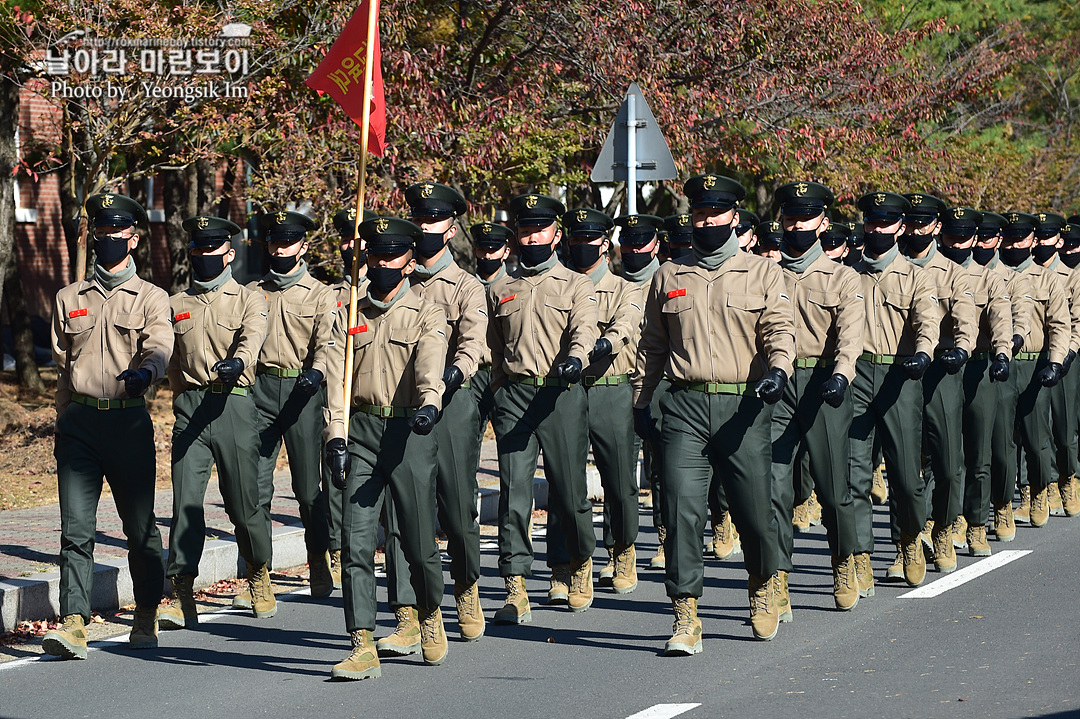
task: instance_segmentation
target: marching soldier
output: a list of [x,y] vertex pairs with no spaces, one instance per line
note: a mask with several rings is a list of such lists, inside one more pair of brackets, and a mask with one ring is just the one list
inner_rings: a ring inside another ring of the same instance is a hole
[[782,237],[782,229],[778,220],[765,223],[760,223],[755,232],[755,240],[751,250],[755,254],[765,259],[779,263],[781,258],[780,245]]
[[[456,190],[442,184],[426,183],[411,185],[404,194],[410,209],[410,220],[421,228],[422,236],[416,246],[417,264],[409,278],[414,294],[442,309],[447,319],[448,352],[445,361],[442,415],[433,432],[436,440],[436,495],[439,525],[446,535],[460,635],[464,641],[477,641],[486,629],[477,586],[480,569],[479,530],[476,498],[478,493],[477,474],[480,458],[480,445],[476,440],[479,410],[468,385],[482,358],[487,332],[487,310],[483,285],[456,264],[447,244],[456,234],[455,217],[465,214],[468,204]],[[398,620],[396,631],[376,644],[380,654],[400,655],[418,652],[420,630],[415,596],[410,584],[393,499],[387,498],[387,525],[386,558],[388,601]]]
[[90,621],[97,508],[103,478],[109,482],[128,545],[128,559],[136,605],[129,647],[133,649],[157,648],[156,610],[164,580],[162,547],[154,513],[156,466],[153,427],[142,396],[148,387],[163,379],[172,347],[167,293],[138,277],[131,253],[140,241],[136,223],[146,223],[146,213],[136,201],[122,195],[100,194],[88,197],[85,208],[94,228],[95,263],[93,277],[67,286],[57,293],[53,310],[52,351],[59,372],[55,400],[57,412],[55,453],[61,516],[60,581],[59,597],[62,626],[45,634],[41,647],[47,654],[72,659],[87,659],[86,623]]
[[844,264],[845,259],[849,251],[848,243],[851,237],[851,228],[847,222],[835,221],[830,223],[820,238],[821,246],[824,253],[830,259],[836,262]]
[[781,397],[795,354],[793,316],[780,267],[738,250],[735,205],[746,196],[744,188],[734,180],[709,174],[691,178],[684,187],[693,211],[693,255],[662,266],[655,276],[646,300],[645,318],[634,381],[635,430],[645,439],[658,439],[649,406],[661,378],[666,372],[672,384],[660,401],[665,419],[661,428],[664,522],[668,532],[666,547],[666,589],[675,613],[673,635],[664,648],[668,656],[700,653],[702,629],[696,606],[703,589],[702,536],[711,481],[718,476],[724,486],[734,520],[742,533],[753,636],[764,641],[775,637],[781,612],[776,540],[768,484],[761,481],[769,472],[771,405]]
[[[335,292],[311,276],[304,257],[308,250],[307,233],[316,227],[314,221],[299,212],[283,211],[268,215],[266,243],[269,254],[270,272],[246,286],[268,302],[267,333],[259,355],[251,392],[258,412],[259,446],[259,501],[269,516],[274,489],[274,474],[278,455],[284,442],[289,464],[293,490],[305,535],[312,598],[327,598],[334,588],[329,552],[330,538],[326,492],[322,489],[321,450],[327,403],[323,384],[338,356],[334,329],[337,313]],[[251,601],[243,592],[234,599],[233,606],[249,609]]]
[[911,206],[906,198],[886,191],[862,195],[857,204],[865,219],[865,245],[863,259],[853,267],[859,274],[866,310],[865,349],[856,363],[856,376],[851,385],[854,412],[850,432],[849,480],[856,513],[857,550],[856,555],[860,595],[873,596],[874,582],[869,559],[874,547],[871,499],[873,446],[876,434],[880,439],[892,497],[896,501],[904,577],[911,587],[924,581],[926,566],[919,536],[927,513],[919,459],[921,455],[923,399],[921,380],[931,363],[931,354],[938,341],[940,315],[934,296],[934,283],[926,271],[901,257],[896,242],[905,227],[905,216]]
[[686,213],[675,214],[664,219],[664,227],[667,233],[666,242],[668,249],[666,260],[675,260],[692,255],[692,231],[693,227],[691,215]]
[[267,330],[267,304],[261,295],[236,283],[230,265],[236,256],[230,239],[241,231],[236,224],[217,217],[191,217],[182,224],[191,235],[190,253],[193,276],[192,287],[170,298],[175,348],[168,368],[175,418],[172,441],[173,510],[167,573],[173,584],[172,601],[157,612],[161,628],[192,628],[199,623],[192,592],[205,539],[203,501],[212,466],[217,465],[219,487],[236,536],[238,551],[247,564],[247,592],[254,617],[273,617],[278,609],[270,582],[268,564],[272,553],[269,509],[259,501],[258,469],[258,412],[251,393],[257,361]]
[[755,213],[742,208],[737,209],[738,223],[735,229],[738,238],[740,249],[752,251],[756,242],[755,229],[761,222],[760,218]]
[[781,607],[788,598],[787,578],[792,569],[793,538],[792,517],[795,495],[795,462],[804,448],[823,508],[823,519],[832,556],[834,604],[839,610],[854,609],[860,598],[853,553],[856,547],[855,517],[848,482],[847,442],[836,443],[835,439],[847,437],[852,418],[852,404],[846,390],[854,378],[856,361],[862,352],[865,317],[858,274],[826,256],[819,242],[830,226],[825,213],[835,200],[831,189],[816,182],[792,182],[777,189],[775,197],[780,206],[782,228],[781,265],[788,295],[794,306],[796,353],[794,372],[772,414],[772,499],[778,532]]
[[331,678],[355,680],[381,676],[381,667],[372,635],[377,620],[374,564],[379,516],[384,494],[392,497],[393,524],[397,525],[418,609],[419,639],[425,664],[442,664],[448,648],[440,607],[443,594],[442,568],[436,538],[436,471],[437,439],[433,431],[443,405],[444,384],[442,379],[447,349],[445,312],[410,290],[408,276],[415,270],[414,248],[423,238],[422,229],[407,220],[381,217],[361,222],[358,235],[366,244],[369,282],[366,296],[359,301],[356,325],[347,329],[354,340],[354,359],[348,441],[335,426],[325,449],[325,460],[335,480],[345,477],[342,549],[342,580],[346,627],[353,645],[349,657],[332,668]]
[[[512,230],[502,225],[485,222],[474,224],[470,229],[476,261],[476,277],[487,292],[494,283],[506,276],[505,263],[510,253],[509,243],[514,234]],[[486,425],[492,418],[494,407],[494,395],[491,389],[491,351],[486,339],[482,348],[480,364],[471,382],[471,390],[478,407],[477,442],[482,443]]]
[[[1062,244],[1059,254],[1061,262],[1073,271],[1074,277],[1078,274],[1076,269],[1080,264],[1080,215],[1073,215],[1068,218],[1068,223],[1061,230]],[[1080,480],[1074,475],[1068,483],[1059,487],[1063,504],[1063,510],[1067,516],[1075,516],[1080,514]],[[1080,385],[1080,375],[1074,377],[1074,382]],[[1080,425],[1080,411],[1077,411],[1077,425]],[[1071,396],[1076,397],[1080,391],[1079,387]],[[1080,427],[1076,426],[1073,430],[1074,434]]]
[[516,221],[520,268],[489,287],[489,342],[492,354],[492,383],[496,404],[493,422],[498,446],[501,487],[499,510],[499,569],[507,590],[506,603],[494,614],[496,623],[530,623],[531,611],[523,579],[530,574],[533,552],[529,530],[533,501],[533,476],[540,449],[544,451],[549,494],[548,512],[558,516],[571,564],[567,602],[572,612],[588,610],[593,598],[592,559],[595,543],[585,472],[587,457],[587,398],[579,381],[598,337],[596,300],[589,279],[562,266],[553,252],[562,235],[556,221],[566,210],[560,202],[547,196],[533,194],[515,197],[510,204]]

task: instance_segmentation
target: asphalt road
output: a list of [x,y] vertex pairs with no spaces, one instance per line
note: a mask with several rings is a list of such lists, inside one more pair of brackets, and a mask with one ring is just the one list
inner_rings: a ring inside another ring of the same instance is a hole
[[[485,638],[471,645],[457,641],[450,584],[444,601],[451,644],[446,664],[427,668],[417,656],[383,661],[382,678],[350,683],[329,682],[329,669],[349,651],[339,593],[321,602],[299,593],[283,596],[277,617],[262,621],[229,611],[205,617],[199,630],[163,633],[158,651],[130,653],[124,641],[99,643],[84,663],[33,658],[0,665],[0,716],[5,717],[407,717],[644,718],[763,717],[1080,717],[1080,631],[1077,621],[1080,586],[1080,518],[1055,518],[1042,530],[1019,526],[1017,540],[1008,545],[991,541],[995,555],[995,569],[929,598],[902,597],[907,585],[877,583],[877,593],[846,614],[833,610],[827,546],[822,528],[796,536],[796,571],[790,579],[794,617],[770,643],[751,639],[742,562],[708,560],[702,610],[705,652],[690,658],[665,658],[661,653],[673,620],[660,572],[641,571],[639,589],[626,597],[598,588],[593,607],[582,615],[540,605],[548,583],[541,538],[537,540],[536,574],[527,583],[533,602],[533,623],[519,627],[494,626],[489,619],[504,597],[492,549],[485,550],[481,594],[489,622]],[[893,554],[885,551],[886,515],[876,507],[879,542],[873,565],[879,581]],[[639,566],[651,555],[656,536],[644,511]],[[383,610],[377,637],[390,632],[394,618]],[[986,561],[960,556],[960,569]],[[930,571],[924,588],[945,577]]]

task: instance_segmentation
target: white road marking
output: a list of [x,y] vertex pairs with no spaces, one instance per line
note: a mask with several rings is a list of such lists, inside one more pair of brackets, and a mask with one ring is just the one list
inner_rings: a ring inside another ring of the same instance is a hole
[[659,704],[637,713],[626,719],[669,719],[684,713],[700,706],[700,703],[679,703],[677,704]]
[[1018,559],[1032,552],[1034,550],[1005,550],[997,553],[924,586],[915,589],[899,596],[898,598],[932,598]]

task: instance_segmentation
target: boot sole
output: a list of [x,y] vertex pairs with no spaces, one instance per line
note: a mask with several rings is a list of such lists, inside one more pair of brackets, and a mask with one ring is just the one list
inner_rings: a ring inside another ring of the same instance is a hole
[[650,562],[649,569],[656,570],[662,570],[666,569],[666,561],[664,562]]
[[471,636],[459,631],[459,637],[462,641],[467,642],[475,642],[479,640],[484,636],[485,631],[486,630],[482,628],[479,634]]
[[371,678],[377,678],[381,677],[381,667],[375,667],[361,672],[333,669],[331,673],[331,679],[353,681]]
[[249,610],[252,609],[252,604],[250,601],[234,599],[231,603],[231,607],[233,608]]
[[334,590],[334,586],[330,586],[324,588],[317,592],[312,588],[310,595],[313,599],[320,599],[327,598],[331,596]]
[[545,604],[549,606],[554,605],[567,604],[569,599],[568,594],[557,594],[555,595],[549,595],[546,600]]
[[782,612],[779,616],[779,623],[789,623],[793,621],[793,614],[789,609],[788,611]]
[[442,655],[436,659],[430,660],[425,657],[424,660],[424,664],[430,666],[439,666],[445,661],[448,651],[444,651]]
[[691,656],[702,652],[702,643],[699,639],[694,645],[689,645],[681,643],[672,643],[670,642],[665,645],[664,656]]
[[493,620],[495,624],[510,625],[517,625],[531,623],[532,619],[531,611],[528,611],[521,615],[514,614],[513,616],[501,615],[497,612],[494,616]]
[[1029,522],[1030,528],[1043,528],[1048,524],[1048,520],[1041,523],[1037,523],[1033,521]]
[[755,630],[753,633],[755,640],[762,641],[771,641],[778,633],[779,625],[770,635],[766,636],[758,634]]
[[377,655],[381,657],[406,656],[420,653],[422,649],[421,643],[417,642],[416,644],[403,647],[399,645],[380,645],[377,641],[376,646]]
[[1002,542],[1010,542],[1014,540],[1016,535],[1015,536],[1015,532],[1013,534],[1003,535],[995,533],[995,537],[997,541]]
[[714,551],[713,554],[714,558],[721,560],[725,560],[742,554],[741,545],[736,545],[729,553],[722,555]]
[[860,588],[858,591],[860,598],[872,597],[875,596],[875,586],[870,587],[865,589]]
[[906,577],[905,576],[904,581],[911,587],[917,587],[921,585],[925,580],[925,576],[918,581],[914,582]]
[[992,555],[992,551],[989,549],[971,549],[968,554],[973,557],[987,557]]
[[170,631],[184,629],[192,629],[197,628],[199,623],[197,618],[192,620],[185,619],[183,623],[178,623],[171,619],[160,617],[158,619],[159,630],[164,631]]
[[634,584],[628,587],[613,587],[615,593],[625,595],[633,592],[638,586],[638,582],[635,581]]
[[935,564],[937,572],[944,574],[952,573],[957,568],[956,564],[946,566],[936,565]]
[[860,595],[862,597],[861,592],[857,592],[855,600],[850,606],[843,606],[834,600],[834,604],[836,609],[840,611],[850,611],[856,607],[859,601]]
[[588,610],[591,606],[594,600],[590,599],[587,604],[579,607],[576,607],[571,604],[567,604],[569,608],[572,613],[581,613]]
[[266,619],[271,618],[275,616],[278,610],[277,605],[275,607],[269,610],[265,611],[258,611],[252,610],[253,615],[255,618]]
[[87,656],[87,651],[86,647],[71,644],[55,636],[46,636],[42,642],[42,648],[45,653],[66,659],[86,660]]
[[148,640],[136,642],[129,642],[129,649],[134,650],[158,649],[158,642],[155,638],[154,640]]

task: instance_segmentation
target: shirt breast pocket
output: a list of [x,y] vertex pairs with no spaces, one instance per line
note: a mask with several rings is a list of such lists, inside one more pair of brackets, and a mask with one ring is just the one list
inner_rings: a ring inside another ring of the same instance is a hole
[[979,307],[987,307],[989,300],[989,294],[985,292],[973,292],[972,294],[975,305]]
[[668,331],[671,342],[676,345],[685,345],[693,343],[693,331],[694,305],[693,298],[684,294],[664,300],[661,306],[661,314]]
[[729,334],[734,336],[751,337],[756,335],[758,322],[765,307],[765,299],[763,295],[743,294],[729,294],[725,301],[726,308],[725,317]]
[[414,356],[421,332],[420,327],[391,328],[388,336],[387,349],[390,367],[394,370],[400,372],[408,366]]
[[283,306],[284,316],[287,328],[293,331],[300,331],[307,330],[309,333],[314,323],[314,317],[315,313],[314,309],[301,303],[289,303]]
[[239,317],[222,317],[217,319],[214,330],[218,344],[225,348],[225,355],[230,356],[234,353],[240,342],[242,331],[242,319]]
[[123,337],[130,352],[133,356],[138,353],[140,341],[145,327],[146,320],[143,315],[134,313],[128,314],[117,314],[114,324]]
[[884,294],[884,303],[895,310],[901,312],[905,313],[911,309],[914,297],[910,294],[897,291],[889,291]]
[[88,314],[77,317],[67,317],[63,323],[63,329],[68,338],[70,343],[68,351],[70,360],[74,360],[81,354],[89,339],[95,323],[95,317]]

